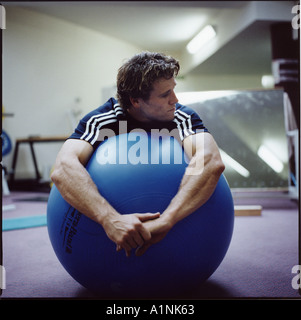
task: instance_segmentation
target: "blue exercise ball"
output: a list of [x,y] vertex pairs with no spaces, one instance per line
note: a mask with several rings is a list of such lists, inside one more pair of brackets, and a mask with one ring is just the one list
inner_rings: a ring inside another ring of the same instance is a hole
[[[125,252],[116,252],[116,244],[109,239],[101,226],[76,210],[64,200],[55,186],[51,189],[47,210],[47,220],[49,236],[54,250],[60,262],[70,275],[86,288],[100,296],[107,298],[179,298],[197,288],[213,274],[223,260],[231,241],[234,221],[234,209],[232,195],[226,180],[222,174],[213,194],[203,206],[187,217],[176,224],[163,240],[149,248],[144,255],[137,257],[133,251],[130,257],[126,257]],[[98,147],[87,164],[86,168],[101,193],[120,214],[151,212],[163,212],[177,191],[186,168],[188,161],[180,143],[174,137],[142,133],[133,132],[109,138]]]
[[5,156],[10,153],[12,148],[12,144],[10,138],[6,132],[4,131],[3,130],[1,134],[2,142],[2,156]]

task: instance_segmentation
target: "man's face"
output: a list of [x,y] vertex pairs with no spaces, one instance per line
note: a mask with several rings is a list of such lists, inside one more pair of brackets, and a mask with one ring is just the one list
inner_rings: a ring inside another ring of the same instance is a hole
[[163,78],[156,81],[153,85],[153,90],[151,91],[149,99],[146,101],[140,98],[138,99],[139,103],[139,113],[140,121],[150,122],[151,121],[171,121],[174,119],[175,105],[178,101],[176,96],[174,90],[176,83],[175,79],[173,77],[167,80]]

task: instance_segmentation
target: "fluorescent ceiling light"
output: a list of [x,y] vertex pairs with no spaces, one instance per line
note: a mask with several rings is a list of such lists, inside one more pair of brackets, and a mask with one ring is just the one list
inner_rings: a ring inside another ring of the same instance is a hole
[[187,45],[186,47],[189,53],[193,54],[200,50],[200,48],[206,44],[216,36],[216,32],[212,25],[208,25],[200,31]]
[[258,150],[257,152],[258,156],[276,172],[279,173],[283,170],[283,164],[268,148],[263,145],[261,145]]
[[223,161],[226,165],[228,165],[238,173],[244,177],[247,178],[250,176],[250,172],[244,167],[234,159],[225,152],[224,151],[220,149],[220,153]]
[[272,75],[263,75],[261,79],[261,83],[264,88],[274,88],[275,83],[274,78]]

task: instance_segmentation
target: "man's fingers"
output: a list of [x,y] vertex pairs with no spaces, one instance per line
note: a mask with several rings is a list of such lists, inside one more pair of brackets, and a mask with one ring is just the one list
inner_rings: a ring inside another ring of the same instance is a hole
[[127,257],[129,257],[131,253],[131,249],[130,246],[127,245],[126,248],[121,247],[123,246],[117,245],[116,246],[116,251],[119,252],[123,250],[124,248]]
[[[142,225],[141,225],[139,229],[139,232],[142,239],[138,239],[137,237],[136,241],[139,246],[144,245],[142,244],[146,241],[149,241],[151,238],[151,232]],[[145,221],[156,219],[160,217],[160,212],[156,212],[158,213],[154,213],[136,214],[136,215],[141,222],[147,222]]]
[[146,244],[142,246],[137,248],[135,252],[135,255],[138,256],[142,256],[147,250],[151,245],[152,244]]
[[124,249],[126,253],[126,256],[129,257],[132,249],[134,249],[143,245],[144,243],[144,241],[142,237],[138,234],[136,237],[132,238],[128,238],[128,240],[123,242],[122,244],[117,244],[116,247],[116,251],[119,252],[123,250]]
[[142,223],[151,220],[156,219],[160,217],[160,212],[155,213],[137,213],[133,214],[132,218],[134,218],[131,229],[129,227],[127,231],[116,243],[116,251],[119,252],[123,249],[125,250],[127,256],[130,256],[131,249],[140,248],[144,248],[137,251],[143,254],[149,245],[144,249],[145,242],[151,240],[151,231]]
[[158,213],[139,213],[135,214],[139,219],[142,223],[143,222],[150,220],[155,219],[159,217],[160,217],[160,212],[156,212]]

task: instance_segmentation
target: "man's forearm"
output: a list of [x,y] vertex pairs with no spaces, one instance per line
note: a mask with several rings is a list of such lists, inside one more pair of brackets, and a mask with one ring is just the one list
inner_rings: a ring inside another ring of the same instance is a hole
[[60,192],[63,198],[72,206],[91,219],[103,225],[106,216],[110,214],[118,214],[114,208],[99,194],[97,187],[84,167],[76,160],[69,159],[68,164],[64,163],[60,163],[54,171],[51,177],[54,183]]
[[173,225],[184,218],[192,213],[205,203],[210,197],[215,189],[218,179],[220,175],[217,170],[216,174],[208,176],[206,174],[202,174],[202,176],[184,175],[183,179],[178,192],[164,212],[163,214],[168,217]]
[[117,247],[125,249],[128,256],[132,248],[142,245],[145,240],[149,240],[151,236],[150,232],[142,225],[144,221],[158,218],[160,213],[153,214],[151,213],[137,213],[120,215],[99,192],[95,184],[84,166],[89,156],[89,152],[83,152],[79,157],[77,153],[72,152],[72,148],[74,144],[78,145],[78,142],[69,141],[58,155],[55,167],[51,177],[56,186],[65,200],[72,206],[88,217],[101,225],[109,238],[116,243]]
[[175,224],[192,213],[207,201],[214,191],[220,176],[224,169],[224,165],[217,156],[216,161],[212,161],[205,166],[201,173],[199,169],[195,165],[195,158],[192,159],[187,169],[177,193],[171,201],[169,205],[161,215],[159,219],[151,221],[147,221],[145,224],[151,233],[152,238],[136,251],[136,255],[140,256],[152,245],[162,240]]
[[220,176],[225,168],[213,138],[208,134],[206,134],[203,144],[198,150],[196,149],[193,155],[182,179],[179,189],[177,193],[163,214],[168,221],[173,225],[195,211],[207,201],[214,191]]

